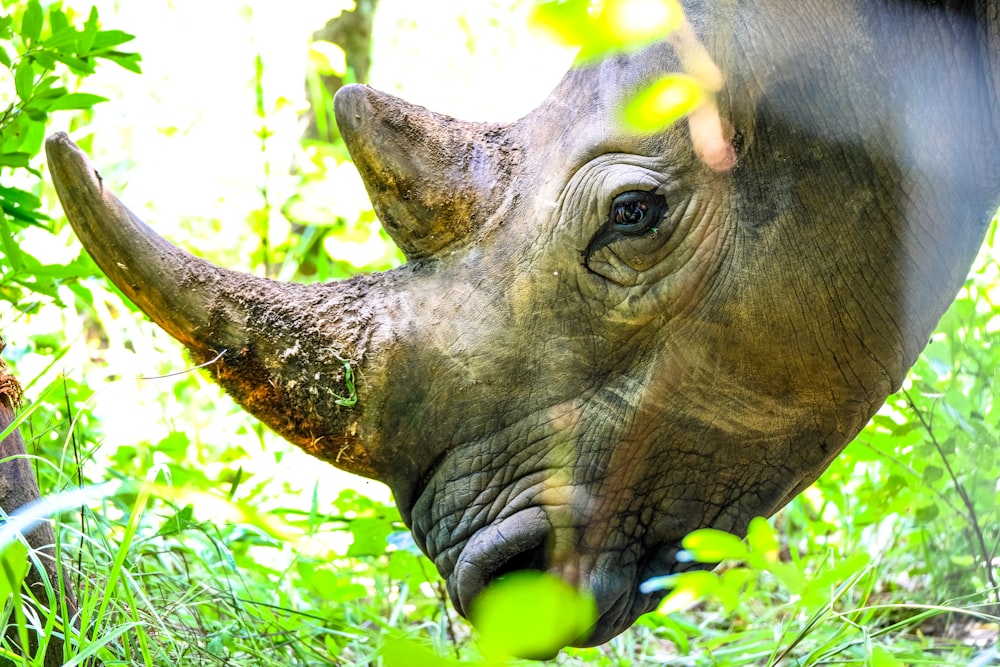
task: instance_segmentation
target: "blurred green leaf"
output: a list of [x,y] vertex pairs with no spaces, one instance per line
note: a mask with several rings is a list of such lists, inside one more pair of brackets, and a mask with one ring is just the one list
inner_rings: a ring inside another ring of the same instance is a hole
[[683,610],[698,601],[716,594],[721,585],[719,575],[714,572],[698,570],[684,572],[671,576],[670,586],[671,592],[661,603],[659,610],[660,614],[667,614]]
[[897,659],[885,648],[879,645],[871,646],[871,652],[870,667],[905,667],[903,662]]
[[76,28],[68,25],[57,31],[54,29],[52,35],[44,42],[43,46],[48,49],[61,50],[69,46],[75,46],[78,40],[79,33]]
[[309,58],[311,64],[319,74],[326,76],[332,76],[344,77],[347,68],[345,51],[338,45],[325,41],[317,40],[310,43],[309,48]]
[[22,18],[22,22],[20,30],[21,37],[30,45],[37,41],[40,36],[43,24],[43,14],[41,6],[38,0],[29,0]]
[[480,633],[480,644],[485,654],[491,656],[548,657],[565,645],[587,635],[598,618],[594,601],[560,579],[542,572],[526,570],[506,575],[494,582],[475,599],[469,616]]
[[14,153],[4,153],[0,154],[0,166],[20,168],[26,168],[29,166],[30,154],[21,152],[16,152]]
[[[119,30],[108,30],[106,31],[100,31],[95,37],[90,49],[92,53],[106,57],[106,51],[111,48],[126,43],[135,39],[135,36],[126,32]],[[137,58],[140,54],[128,54]]]
[[385,667],[455,667],[467,663],[439,656],[435,652],[425,645],[413,640],[400,637],[396,637],[386,642],[379,651]]
[[165,520],[156,534],[158,536],[171,535],[180,533],[186,530],[194,523],[193,516],[193,505],[187,505]]
[[530,23],[552,35],[558,41],[567,46],[580,47],[579,63],[584,64],[604,57],[610,53],[633,51],[665,38],[682,25],[684,18],[680,3],[675,0],[605,0],[599,3],[586,0],[554,0],[535,4]]
[[92,50],[99,31],[98,24],[98,13],[96,7],[92,7],[88,18],[84,25],[83,30],[79,32],[76,53],[82,55],[86,55]]
[[12,269],[16,272],[23,269],[23,263],[18,245],[13,235],[13,230],[5,214],[0,213],[0,238],[6,259],[9,263]]
[[13,541],[0,546],[0,602],[5,601],[13,594],[19,590],[23,580],[27,573],[29,566],[27,546],[20,541]]
[[745,560],[749,553],[747,546],[741,539],[727,532],[709,528],[692,531],[683,539],[682,545],[694,561],[705,563],[713,563],[728,559],[739,560]]
[[695,78],[682,74],[670,74],[662,77],[652,84],[642,90],[627,102],[623,110],[623,118],[626,125],[631,130],[642,133],[658,132],[694,110],[705,101],[705,91]]
[[[51,34],[54,35],[63,31],[70,26],[68,18],[58,5],[52,5],[49,9],[49,21]],[[46,42],[46,47],[48,44],[48,39]]]
[[87,109],[92,107],[96,104],[107,101],[107,98],[98,95],[83,93],[68,93],[70,94],[61,95],[54,99],[51,103],[46,105],[46,111],[53,111],[75,109]]
[[34,67],[30,61],[26,59],[20,62],[15,71],[15,89],[20,99],[26,101],[30,99],[34,89],[34,75],[35,77]]
[[140,64],[141,59],[141,55],[137,53],[126,53],[114,51],[100,54],[100,57],[110,60],[127,70],[136,73],[141,73],[141,68]]
[[392,523],[382,518],[359,518],[351,521],[350,531],[354,539],[347,552],[347,556],[358,556],[381,555],[385,553],[389,534],[393,531]]

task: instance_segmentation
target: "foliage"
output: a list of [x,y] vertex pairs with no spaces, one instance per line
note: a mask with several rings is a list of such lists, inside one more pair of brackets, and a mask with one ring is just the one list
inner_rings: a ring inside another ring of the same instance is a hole
[[[614,53],[636,51],[679,31],[685,36],[683,10],[678,0],[604,0],[598,3],[587,0],[547,0],[536,4],[532,21],[564,44],[579,48],[577,66],[586,65]],[[684,62],[691,73],[673,73],[662,76],[634,94],[633,98],[624,106],[622,117],[625,126],[637,132],[655,132],[678,121],[706,102],[708,91],[717,89],[719,84],[706,78],[705,72],[715,70],[713,65],[697,65],[693,62]],[[688,49],[704,58],[699,49]]]
[[678,0],[606,0],[594,3],[589,0],[547,0],[536,4],[533,20],[536,25],[553,33],[555,37],[567,45],[581,48],[577,61],[584,64],[598,60],[610,53],[635,51],[663,38],[681,27],[684,21],[683,11]]
[[107,99],[90,93],[71,91],[67,86],[71,75],[81,78],[93,75],[99,60],[107,60],[139,73],[139,54],[121,52],[116,48],[134,38],[123,31],[99,29],[97,9],[93,7],[85,20],[63,10],[58,3],[50,6],[47,15],[38,0],[30,0],[8,15],[0,16],[0,62],[14,86],[0,103],[6,105],[0,113],[0,170],[7,172],[0,193],[0,299],[21,310],[33,311],[46,299],[58,300],[58,285],[92,273],[91,263],[82,257],[68,264],[44,264],[31,254],[20,249],[19,233],[28,225],[51,230],[55,224],[44,211],[38,195],[40,172],[31,162],[40,152],[49,116],[52,112],[67,110],[88,110]]

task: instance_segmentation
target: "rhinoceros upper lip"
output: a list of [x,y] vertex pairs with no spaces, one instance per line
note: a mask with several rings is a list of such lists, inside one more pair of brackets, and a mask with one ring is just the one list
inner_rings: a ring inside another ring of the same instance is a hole
[[[477,596],[499,576],[513,570],[528,568],[553,571],[553,564],[542,564],[536,554],[545,552],[552,528],[550,519],[542,507],[532,507],[517,512],[502,520],[482,528],[471,537],[459,555],[454,569],[447,578],[449,593],[459,613],[468,617]],[[620,632],[642,614],[654,608],[666,592],[640,593],[637,581],[675,571],[677,564],[675,558],[678,546],[664,545],[641,562],[628,567],[614,559],[605,561],[599,572],[592,570],[582,574],[583,579],[571,583],[587,588],[596,597],[598,616],[597,623],[588,635],[579,638],[572,643],[577,646],[591,646],[603,643]]]
[[533,507],[515,513],[499,522],[488,525],[474,534],[462,550],[448,583],[449,592],[456,607],[463,616],[468,616],[473,602],[482,590],[501,573],[505,572],[505,565],[519,555],[528,551],[545,547],[550,526],[544,510],[539,507]]

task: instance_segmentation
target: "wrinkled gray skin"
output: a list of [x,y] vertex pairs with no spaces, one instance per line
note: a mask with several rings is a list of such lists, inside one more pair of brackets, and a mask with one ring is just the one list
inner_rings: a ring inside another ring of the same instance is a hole
[[[49,139],[50,164],[65,209],[87,249],[124,292],[204,362],[225,351],[210,371],[244,406],[283,435],[326,461],[388,483],[419,545],[434,560],[459,611],[466,614],[481,588],[502,572],[523,568],[545,569],[594,594],[600,616],[592,632],[569,643],[600,644],[622,631],[660,599],[638,592],[642,580],[675,571],[677,547],[685,533],[705,525],[741,534],[752,517],[773,513],[816,478],[902,380],[963,280],[998,201],[997,2],[944,3],[780,0],[685,2],[689,21],[727,80],[716,101],[738,164],[716,172],[697,157],[686,122],[649,137],[628,134],[616,119],[622,96],[664,72],[681,70],[674,48],[665,45],[570,72],[543,106],[512,125],[478,125],[441,116],[364,87],[346,87],[336,97],[338,121],[380,217],[410,259],[402,269],[328,285],[285,285],[216,268],[169,245],[128,213],[104,188],[83,155],[62,134]],[[655,231],[609,243],[583,264],[581,252],[607,219],[614,195],[639,190],[660,192],[670,209]],[[345,359],[357,380],[357,404],[339,405],[335,396],[346,397]]]

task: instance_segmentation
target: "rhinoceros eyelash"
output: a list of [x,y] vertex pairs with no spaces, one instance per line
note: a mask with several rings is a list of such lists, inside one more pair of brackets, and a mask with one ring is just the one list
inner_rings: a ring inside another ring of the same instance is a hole
[[621,193],[614,197],[609,208],[607,219],[591,238],[586,248],[582,251],[583,265],[589,273],[595,273],[589,265],[591,255],[602,248],[623,238],[642,236],[650,232],[656,233],[668,210],[668,205],[664,196],[654,191],[635,190]]

